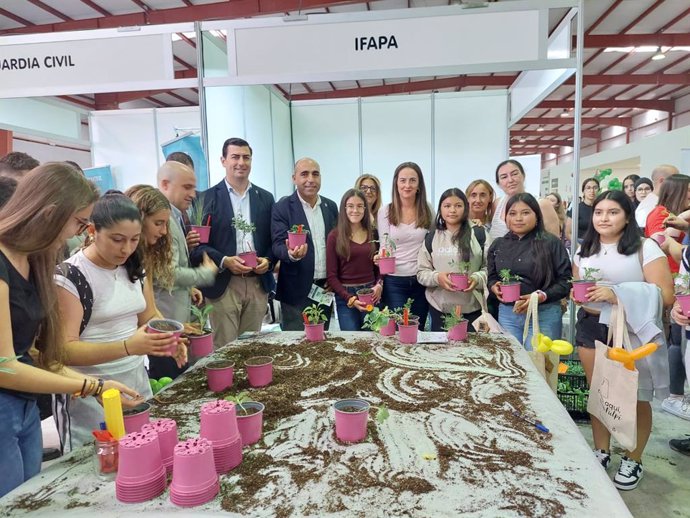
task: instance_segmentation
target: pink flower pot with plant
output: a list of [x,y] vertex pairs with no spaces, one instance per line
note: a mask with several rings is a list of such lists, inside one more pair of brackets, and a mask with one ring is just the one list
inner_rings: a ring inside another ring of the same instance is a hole
[[576,302],[581,303],[585,303],[588,301],[587,292],[588,289],[596,285],[596,281],[588,281],[583,280],[579,281],[573,281],[572,285],[573,287],[573,297]]
[[191,225],[190,230],[199,233],[200,244],[206,244],[210,241],[210,236],[211,226]]
[[302,315],[305,327],[305,334],[308,341],[321,341],[325,339],[325,322],[327,318],[323,309],[319,304],[315,303],[303,309]]
[[323,341],[325,338],[325,333],[324,326],[326,325],[322,322],[317,324],[305,324],[305,335],[307,340],[312,342]]
[[454,289],[460,291],[467,289],[469,286],[469,278],[467,274],[455,273],[450,273],[450,280],[452,284]]
[[293,225],[288,234],[288,248],[292,250],[297,247],[304,245],[307,241],[307,236],[308,230],[304,229],[304,225]]
[[212,332],[201,335],[189,335],[188,337],[190,344],[191,353],[192,357],[197,358],[205,357],[213,352],[213,333]]
[[367,425],[370,406],[368,402],[358,399],[346,399],[335,402],[333,406],[335,411],[335,428],[336,436],[340,441],[348,443],[355,443],[360,442],[366,438],[367,434]]
[[245,367],[248,381],[250,386],[256,388],[266,386],[272,382],[273,376],[273,358],[268,356],[261,356],[250,358],[245,362]]
[[373,305],[374,291],[372,288],[364,288],[356,291],[357,300],[366,306]]
[[396,331],[396,324],[394,319],[393,318],[389,318],[388,323],[380,328],[379,334],[380,332],[381,336],[394,336]]
[[675,296],[681,308],[683,315],[690,316],[690,273],[684,273],[675,275],[674,282],[675,292]]
[[263,412],[265,408],[263,404],[258,402],[246,401],[237,406],[237,423],[243,446],[254,444],[259,441],[262,435],[263,421]]
[[448,339],[455,341],[463,341],[467,339],[468,333],[468,320],[463,320],[463,321],[455,325],[450,329],[448,331]]
[[378,265],[379,271],[381,275],[385,275],[394,274],[396,270],[396,259],[392,255],[387,257],[380,257],[378,261]]
[[256,268],[258,265],[258,259],[256,251],[251,251],[247,252],[243,252],[237,255],[244,261],[244,266],[251,268]]

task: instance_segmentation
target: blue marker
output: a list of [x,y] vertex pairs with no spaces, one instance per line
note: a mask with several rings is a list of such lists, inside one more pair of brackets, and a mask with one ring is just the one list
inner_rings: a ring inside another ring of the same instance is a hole
[[517,417],[535,426],[535,428],[544,433],[550,433],[548,428],[539,422],[533,419],[527,417],[521,414],[515,410],[511,412]]

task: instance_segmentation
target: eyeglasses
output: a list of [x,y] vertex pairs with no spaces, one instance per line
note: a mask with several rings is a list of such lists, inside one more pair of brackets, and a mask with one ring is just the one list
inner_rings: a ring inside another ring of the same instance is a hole
[[366,192],[368,191],[373,193],[377,192],[378,188],[374,185],[370,186],[366,185],[362,185],[361,184],[360,189],[362,192]]
[[77,228],[76,234],[82,234],[88,227],[91,223],[89,220],[87,220],[80,218],[76,216],[73,216],[75,220],[80,224]]

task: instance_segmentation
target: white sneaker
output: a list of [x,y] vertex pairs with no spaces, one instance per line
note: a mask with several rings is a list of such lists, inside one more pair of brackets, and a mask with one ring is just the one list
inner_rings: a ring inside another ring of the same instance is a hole
[[614,486],[620,490],[631,490],[636,488],[643,475],[643,468],[641,463],[623,456],[621,464],[613,480]]
[[595,449],[593,451],[597,459],[605,470],[609,467],[611,460],[610,453],[602,449]]
[[661,405],[662,410],[687,420],[690,420],[690,395],[687,395],[681,398],[672,396],[665,398]]

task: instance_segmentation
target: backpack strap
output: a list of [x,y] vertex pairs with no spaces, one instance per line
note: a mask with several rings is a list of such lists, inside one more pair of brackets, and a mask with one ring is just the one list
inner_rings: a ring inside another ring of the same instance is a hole
[[486,229],[482,226],[472,226],[472,230],[483,252],[486,242]]
[[435,235],[435,230],[434,230],[427,232],[427,233],[425,237],[425,245],[426,249],[429,254],[432,254],[433,246],[433,239]]
[[77,290],[83,310],[83,315],[80,327],[80,336],[88,324],[92,313],[94,298],[92,289],[88,281],[82,272],[75,266],[67,262],[63,262],[56,266],[56,274],[65,277],[73,283]]

